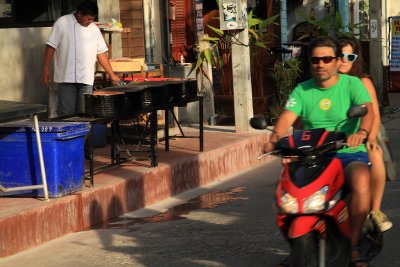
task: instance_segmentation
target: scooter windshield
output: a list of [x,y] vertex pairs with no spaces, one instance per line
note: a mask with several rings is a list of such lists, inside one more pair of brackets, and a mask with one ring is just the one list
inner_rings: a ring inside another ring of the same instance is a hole
[[[337,150],[333,142],[341,140],[345,140],[345,134],[340,132],[333,132],[327,131],[321,127],[317,129],[294,131],[293,135],[287,137],[281,140],[278,145],[278,148],[282,150],[283,156],[297,156],[301,158],[309,157],[311,155],[320,156],[324,154],[333,152]],[[330,146],[325,146],[331,143],[334,145]]]
[[318,158],[313,160],[307,161],[296,161],[289,163],[289,175],[291,180],[297,187],[301,188],[311,183],[320,177],[332,160],[331,158]]

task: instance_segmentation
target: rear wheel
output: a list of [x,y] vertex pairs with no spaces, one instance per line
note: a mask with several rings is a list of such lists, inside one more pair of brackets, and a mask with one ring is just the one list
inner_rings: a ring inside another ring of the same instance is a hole
[[318,244],[318,237],[316,233],[310,232],[305,235],[291,240],[291,266],[298,267],[318,267],[318,257],[319,253]]

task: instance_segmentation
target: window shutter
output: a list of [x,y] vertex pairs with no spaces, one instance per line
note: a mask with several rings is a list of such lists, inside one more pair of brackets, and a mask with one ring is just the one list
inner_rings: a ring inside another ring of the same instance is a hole
[[171,51],[172,57],[174,61],[180,61],[180,56],[185,50],[186,45],[185,9],[185,5],[184,0],[170,0],[170,6],[173,6],[172,10],[175,10],[174,20],[170,14],[170,28],[172,36],[171,41]]

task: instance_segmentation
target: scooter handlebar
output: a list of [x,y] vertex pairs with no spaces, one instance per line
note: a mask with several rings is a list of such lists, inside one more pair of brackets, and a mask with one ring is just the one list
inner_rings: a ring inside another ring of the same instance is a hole
[[267,153],[260,155],[262,156],[257,157],[257,160],[261,159],[266,156],[272,155],[279,154],[281,150],[279,148],[278,150],[274,150]]

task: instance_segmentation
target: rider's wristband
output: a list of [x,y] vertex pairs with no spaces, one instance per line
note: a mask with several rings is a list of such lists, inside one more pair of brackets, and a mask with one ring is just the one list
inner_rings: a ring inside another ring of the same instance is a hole
[[369,135],[369,131],[367,131],[367,130],[363,128],[359,128],[358,131],[359,132],[364,132],[366,135],[367,137]]

